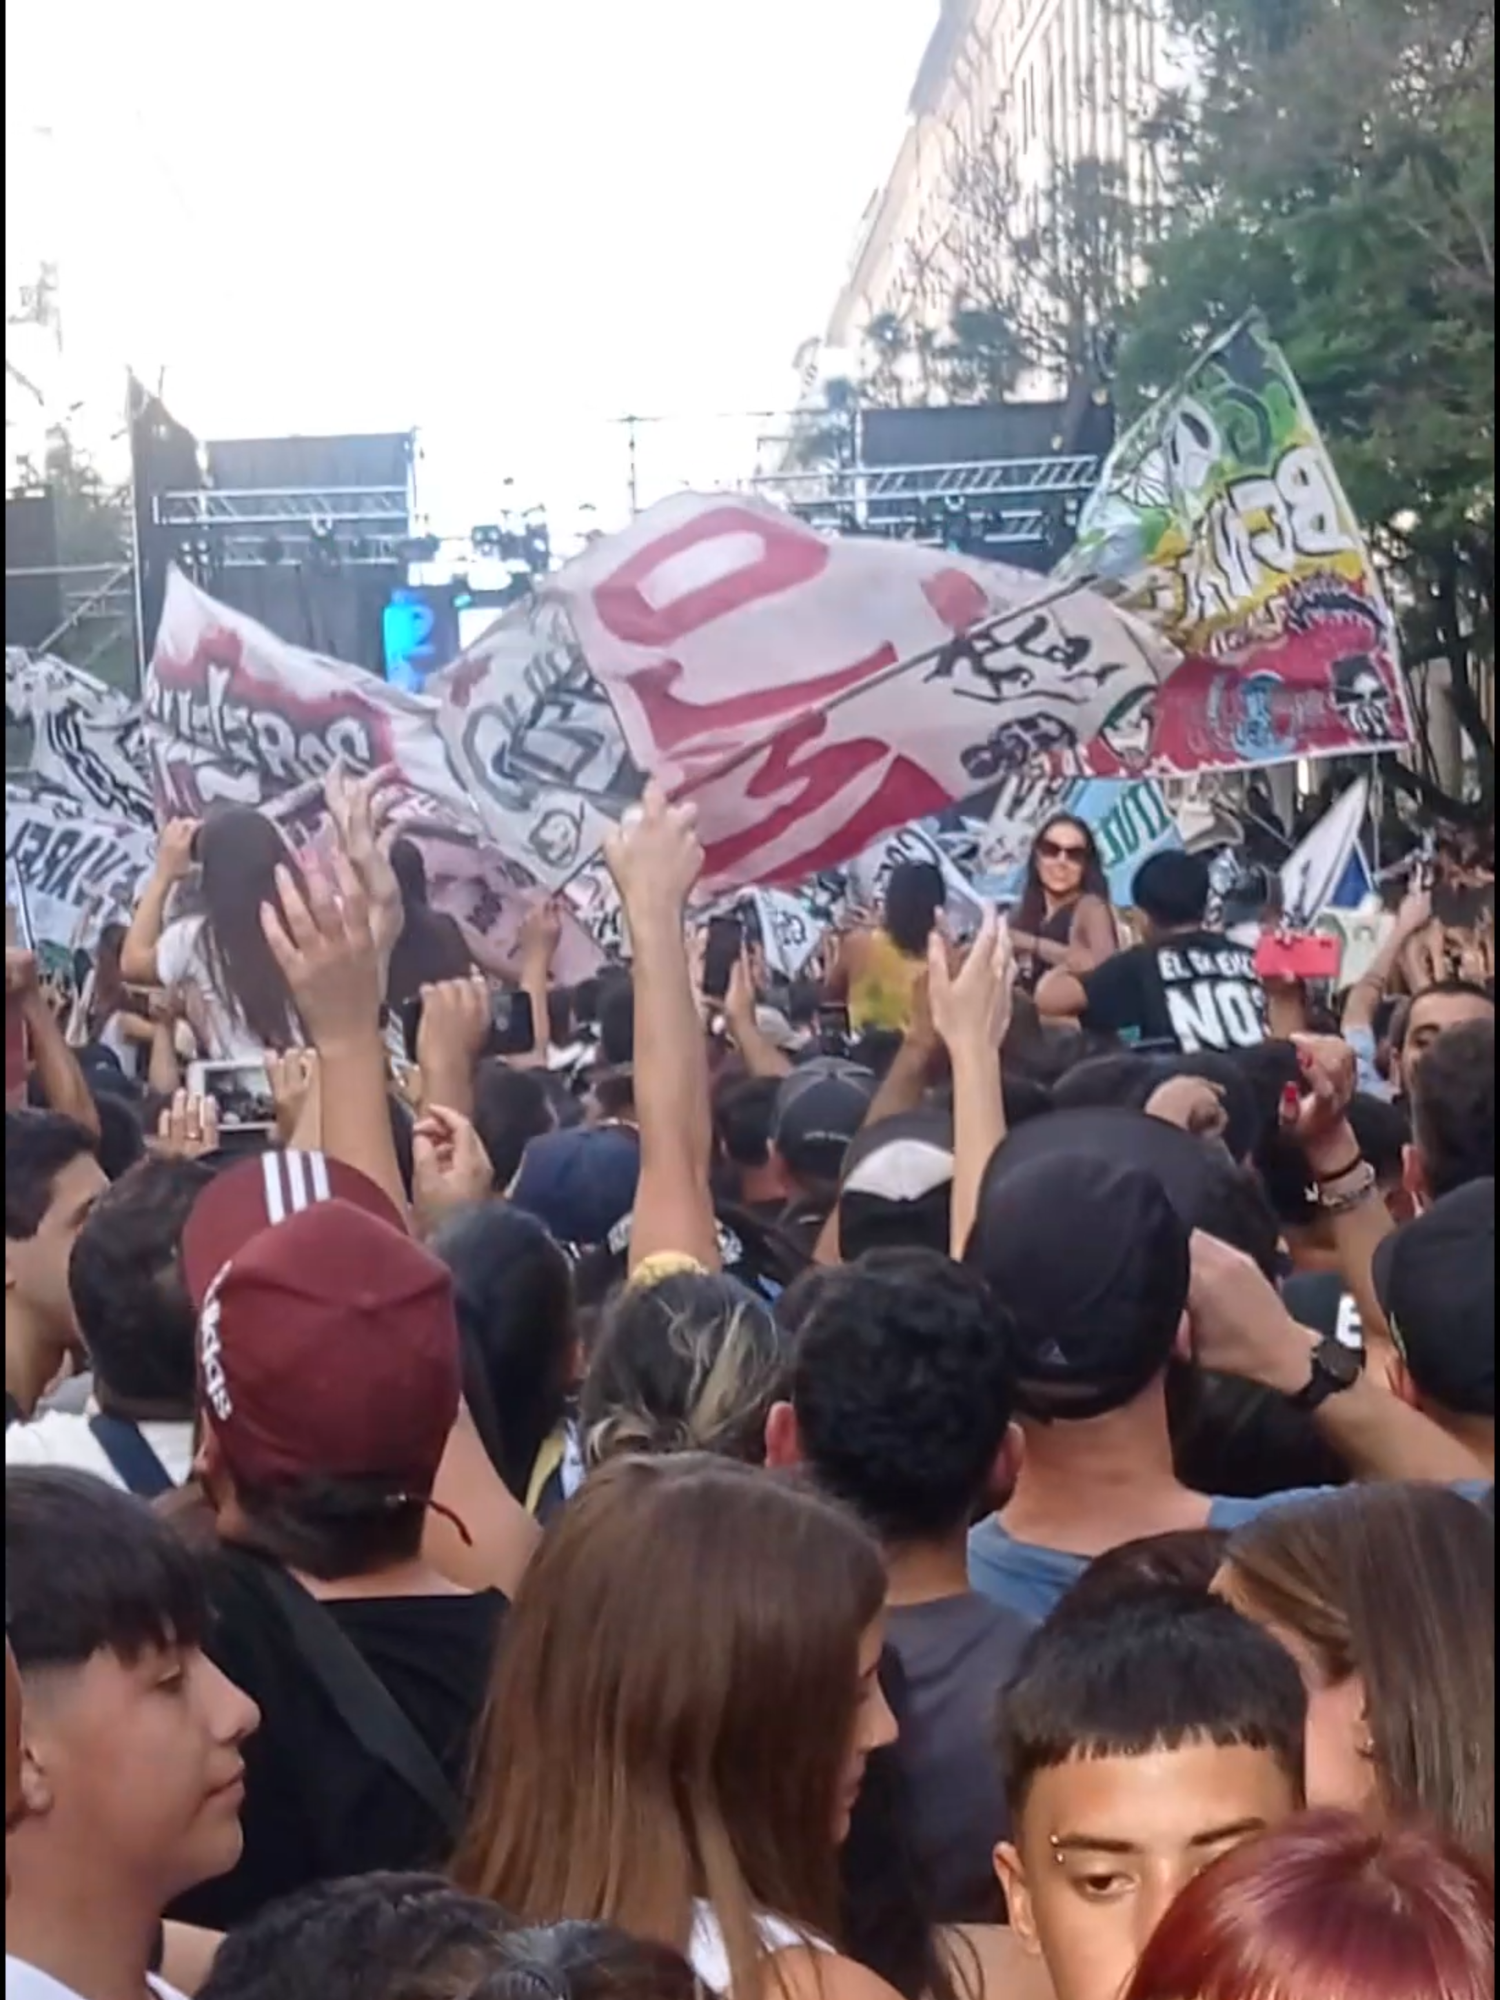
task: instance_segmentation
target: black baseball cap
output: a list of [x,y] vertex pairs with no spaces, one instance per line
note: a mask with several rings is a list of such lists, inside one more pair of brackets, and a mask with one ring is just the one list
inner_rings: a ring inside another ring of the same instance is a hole
[[1495,1181],[1486,1177],[1456,1189],[1378,1245],[1373,1263],[1376,1293],[1414,1384],[1424,1397],[1457,1416],[1495,1417]]
[[1209,1174],[1204,1155],[1212,1151],[1221,1162],[1228,1159],[1224,1148],[1143,1111],[1117,1105],[1091,1105],[1056,1110],[1030,1120],[1011,1131],[991,1163],[989,1174],[1002,1177],[1019,1172],[1023,1166],[1049,1159],[1082,1157],[1138,1167],[1155,1178],[1188,1230],[1197,1227]]
[[877,1086],[877,1079],[868,1068],[835,1058],[818,1058],[792,1071],[780,1085],[774,1109],[770,1138],[791,1173],[800,1181],[831,1187],[838,1184],[847,1150],[864,1123]]
[[1188,1300],[1190,1229],[1156,1171],[1116,1151],[1045,1149],[1016,1143],[1054,1119],[1035,1120],[998,1149],[986,1173],[968,1256],[1011,1319],[1018,1407],[1039,1420],[1083,1420],[1124,1408],[1164,1371],[1173,1352]]

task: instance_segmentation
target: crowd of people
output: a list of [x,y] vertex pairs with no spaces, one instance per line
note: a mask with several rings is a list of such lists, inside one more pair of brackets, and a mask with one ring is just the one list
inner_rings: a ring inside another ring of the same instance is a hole
[[1432,909],[1411,896],[1366,976],[1341,994],[1259,976],[1254,946],[1213,927],[1208,863],[1182,851],[1153,856],[1116,912],[1089,827],[1064,815],[1039,829],[1016,907],[956,941],[936,868],[896,868],[878,914],[844,927],[801,981],[773,980],[747,921],[724,958],[692,911],[702,860],[692,812],[651,790],[607,844],[631,956],[576,987],[556,980],[557,912],[528,919],[512,991],[480,976],[461,928],[430,909],[419,851],[382,833],[380,779],[331,784],[332,845],[298,855],[253,811],[170,825],[130,924],[102,937],[66,1020],[27,953],[8,949],[6,1174],[7,1992],[18,2000],[707,2000],[1488,2000],[1494,1991],[1494,1008],[1492,984],[1410,952]]

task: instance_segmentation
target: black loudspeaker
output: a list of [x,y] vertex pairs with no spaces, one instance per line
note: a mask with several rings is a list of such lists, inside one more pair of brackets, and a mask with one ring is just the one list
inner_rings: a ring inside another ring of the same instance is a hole
[[22,494],[5,500],[5,644],[39,649],[64,621],[62,580],[57,572],[58,556],[56,517],[51,494]]
[[139,640],[143,665],[151,659],[162,610],[168,570],[184,531],[158,526],[156,500],[161,494],[200,489],[204,483],[198,456],[198,439],[169,414],[161,400],[132,377],[129,384],[130,432],[133,501],[141,614]]

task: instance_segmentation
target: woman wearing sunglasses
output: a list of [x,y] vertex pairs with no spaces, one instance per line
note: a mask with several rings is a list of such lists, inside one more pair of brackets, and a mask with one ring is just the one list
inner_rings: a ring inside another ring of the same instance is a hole
[[1028,859],[1025,887],[1011,918],[1011,939],[1017,955],[1022,987],[1031,991],[1045,972],[1057,966],[1079,974],[1089,972],[1118,950],[1119,939],[1109,900],[1108,886],[1092,831],[1081,821],[1065,813],[1048,821],[1037,834]]

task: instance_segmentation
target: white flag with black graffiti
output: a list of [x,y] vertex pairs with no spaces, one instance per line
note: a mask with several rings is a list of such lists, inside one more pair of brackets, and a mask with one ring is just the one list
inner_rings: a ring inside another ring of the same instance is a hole
[[23,884],[25,911],[34,947],[51,959],[79,948],[92,951],[105,924],[128,921],[154,856],[157,836],[149,826],[105,819],[76,797],[35,784],[6,786],[5,841],[7,876]]
[[21,647],[6,647],[6,705],[9,715],[32,726],[33,746],[28,769],[32,777],[85,804],[106,819],[149,825],[153,819],[150,775],[139,704],[87,672],[51,655],[32,655]]

